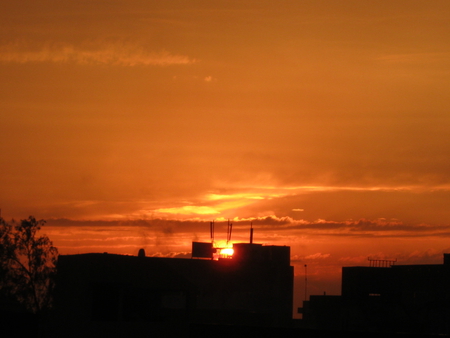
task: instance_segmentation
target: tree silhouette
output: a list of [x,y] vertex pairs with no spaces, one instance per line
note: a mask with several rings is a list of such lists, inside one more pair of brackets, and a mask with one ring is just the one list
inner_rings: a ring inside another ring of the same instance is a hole
[[27,219],[22,220],[18,223],[13,220],[11,224],[6,222],[0,217],[0,289],[5,295],[14,297],[18,301],[27,307],[27,309],[35,313],[40,312],[51,305],[51,292],[54,286],[54,279],[56,271],[56,263],[58,255],[58,251],[46,235],[38,236],[38,232],[45,223],[44,220],[37,220],[31,216]]

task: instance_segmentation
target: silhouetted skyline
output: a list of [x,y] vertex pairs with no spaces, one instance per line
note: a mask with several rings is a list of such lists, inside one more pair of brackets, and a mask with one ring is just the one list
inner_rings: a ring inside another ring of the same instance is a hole
[[180,1],[119,0],[112,2],[47,0],[43,2],[5,0],[0,13],[0,75],[0,123],[2,135],[0,143],[0,206],[4,220],[27,218],[30,214],[48,222],[44,230],[62,254],[101,252],[135,255],[143,247],[150,256],[187,257],[192,241],[208,239],[208,223],[215,219],[226,240],[225,230],[220,227],[230,219],[235,224],[232,241],[248,241],[248,226],[253,222],[257,243],[291,246],[291,260],[295,268],[295,287],[299,302],[303,297],[304,264],[308,265],[308,289],[311,294],[339,294],[341,266],[366,265],[368,257],[398,260],[399,264],[439,263],[443,252],[450,252],[450,179],[450,117],[448,113],[449,79],[450,4],[447,0],[349,1]]

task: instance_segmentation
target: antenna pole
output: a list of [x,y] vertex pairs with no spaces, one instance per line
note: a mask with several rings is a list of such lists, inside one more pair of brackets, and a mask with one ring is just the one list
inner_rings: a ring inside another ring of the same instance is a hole
[[228,242],[231,240],[232,226],[232,222],[231,224],[228,218],[227,231],[227,244],[228,246]]
[[251,221],[250,236],[250,244],[254,243],[253,242],[253,230],[252,223]]
[[305,301],[307,301],[307,266],[306,264],[304,265],[305,271]]

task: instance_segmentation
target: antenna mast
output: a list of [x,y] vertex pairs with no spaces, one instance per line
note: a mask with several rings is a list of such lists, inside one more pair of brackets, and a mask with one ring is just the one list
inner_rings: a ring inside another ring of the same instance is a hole
[[307,264],[304,265],[305,271],[305,301],[307,301]]
[[227,246],[230,240],[231,242],[232,226],[232,222],[231,224],[229,220],[228,219],[227,234]]
[[214,241],[214,221],[213,221],[211,222],[210,223],[210,232],[211,242],[213,245]]

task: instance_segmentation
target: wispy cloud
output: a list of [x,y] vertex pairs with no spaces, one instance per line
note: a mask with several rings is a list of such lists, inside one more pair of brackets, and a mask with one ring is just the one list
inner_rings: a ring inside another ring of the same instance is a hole
[[156,212],[163,214],[167,214],[188,215],[212,215],[217,214],[220,212],[213,208],[206,206],[182,206],[184,207],[174,208],[167,208],[157,209]]
[[41,46],[30,48],[29,44],[21,42],[7,44],[0,46],[0,62],[15,63],[39,63],[43,62],[60,63],[72,63],[85,65],[94,64],[125,66],[154,66],[185,65],[195,63],[196,60],[184,55],[173,54],[165,50],[157,51],[149,51],[139,44],[122,42],[109,42],[91,43],[78,46],[70,44],[54,44],[48,43]]
[[[370,220],[366,219],[341,221],[323,220],[308,221],[304,220],[295,220],[290,217],[278,217],[274,215],[263,217],[237,218],[230,219],[233,223],[236,235],[246,236],[251,222],[260,235],[275,233],[280,235],[284,233],[295,236],[299,236],[303,234],[311,235],[342,236],[351,237],[398,238],[433,236],[446,237],[450,236],[450,225],[446,224],[439,225],[419,224],[407,224],[395,219],[388,220],[383,218]],[[200,233],[206,236],[209,229],[209,221],[214,219],[219,227],[226,227],[228,219],[216,216],[213,209],[203,208],[194,212],[209,214],[208,220],[196,218],[180,220],[165,218],[157,218],[145,220],[99,221],[87,221],[49,220],[50,226],[61,225],[66,229],[73,229],[73,227],[88,229],[97,229],[96,233],[103,229],[105,231],[110,228],[119,229],[126,232],[133,227],[137,227],[158,233],[158,236],[170,236],[188,233]],[[167,214],[184,212],[193,213],[188,206],[182,210],[175,208],[166,210]],[[113,237],[124,237],[123,233]]]
[[331,256],[329,255],[331,254],[314,253],[316,254],[312,254],[305,257],[305,260],[313,259],[311,260],[320,259],[325,259]]
[[207,199],[212,201],[219,200],[242,199],[263,199],[267,197],[268,196],[261,196],[257,194],[249,193],[241,193],[239,194],[210,194],[206,196]]

